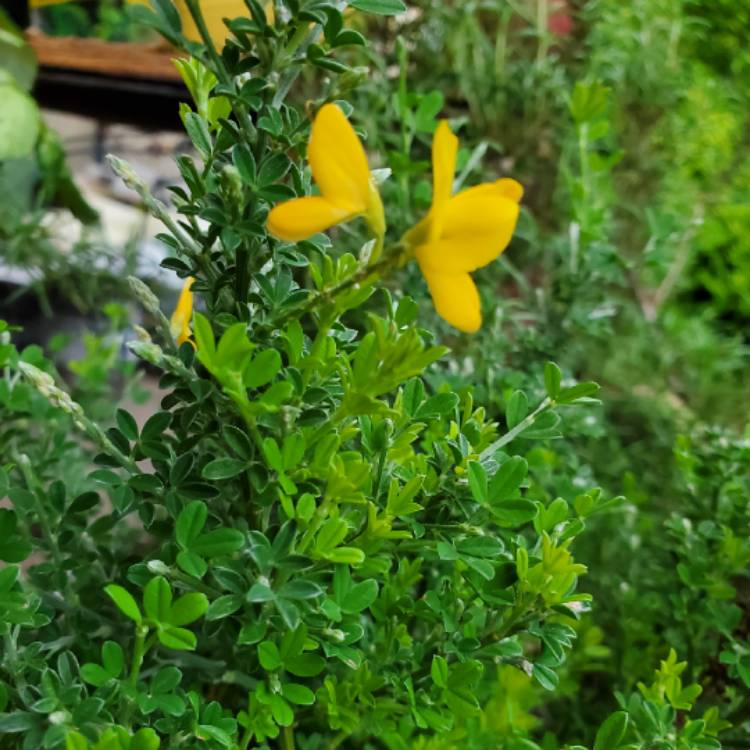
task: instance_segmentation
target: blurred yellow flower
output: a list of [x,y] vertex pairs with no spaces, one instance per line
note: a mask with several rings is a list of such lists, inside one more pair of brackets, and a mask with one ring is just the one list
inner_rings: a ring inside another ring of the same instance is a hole
[[405,234],[403,240],[413,251],[426,280],[438,314],[454,327],[468,333],[476,332],[482,324],[479,294],[469,273],[488,264],[500,255],[509,243],[516,225],[523,188],[517,181],[508,178],[475,186],[452,196],[458,141],[446,121],[441,121],[435,133],[432,150],[433,172],[433,200],[430,210],[423,220]]
[[170,321],[170,330],[178,346],[180,346],[186,341],[190,341],[191,333],[190,324],[192,319],[193,309],[193,295],[191,288],[195,279],[189,276],[185,281],[176,307]]
[[320,191],[320,195],[297,198],[278,205],[270,212],[267,225],[270,233],[283,240],[299,241],[358,216],[364,216],[374,235],[381,240],[385,232],[385,222],[382,202],[371,177],[364,148],[351,125],[339,107],[333,104],[326,104],[318,112],[313,123],[308,149],[308,158],[314,180]]

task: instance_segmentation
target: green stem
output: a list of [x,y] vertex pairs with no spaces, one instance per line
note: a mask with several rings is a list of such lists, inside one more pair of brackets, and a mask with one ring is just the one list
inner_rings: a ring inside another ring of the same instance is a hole
[[223,62],[214,44],[203,17],[198,0],[185,0],[191,16],[198,30],[202,40],[214,65],[218,77],[221,83],[228,84],[232,81]]
[[549,0],[537,0],[537,31],[538,37],[537,60],[537,64],[541,64],[547,56],[549,45]]
[[341,731],[332,739],[329,745],[329,750],[334,750],[342,743],[348,738],[349,734],[343,731]]
[[319,32],[319,28],[316,24],[311,31],[303,22],[296,30],[283,52],[280,67],[288,67],[279,79],[272,102],[272,107],[277,108],[284,102],[294,82],[302,71],[302,65],[293,65],[294,55],[300,46],[308,47],[315,39]]
[[482,451],[479,458],[480,462],[485,461],[492,457],[501,448],[509,443],[534,423],[540,414],[552,406],[553,402],[549,397],[545,397],[535,411],[529,415],[511,430]]
[[295,744],[294,731],[291,726],[286,726],[288,727],[284,727],[282,737],[282,746],[283,750],[295,750]]
[[136,687],[146,649],[145,639],[148,632],[148,628],[142,625],[136,625],[136,630],[133,654],[129,680],[130,685],[134,688]]
[[293,308],[271,322],[271,327],[279,328],[290,319],[300,317],[313,311],[319,306],[358,284],[368,283],[376,277],[399,265],[404,256],[403,245],[395,245],[391,252],[386,254],[376,263],[365,265],[346,279],[334,286],[312,293],[305,303]]
[[252,737],[252,730],[248,727],[244,732],[240,744],[240,750],[247,750],[250,744]]

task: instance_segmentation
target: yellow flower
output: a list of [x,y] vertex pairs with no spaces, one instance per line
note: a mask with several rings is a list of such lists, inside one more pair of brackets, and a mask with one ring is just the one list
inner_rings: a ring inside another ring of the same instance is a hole
[[454,327],[468,333],[476,332],[481,324],[480,298],[476,287],[469,273],[488,264],[500,255],[509,243],[516,225],[523,188],[517,181],[507,178],[473,187],[452,196],[458,141],[445,120],[440,122],[435,134],[432,151],[433,171],[433,203],[426,217],[403,237],[403,241],[412,248],[427,283],[438,314]]
[[190,327],[193,311],[193,295],[191,288],[195,279],[192,277],[187,277],[185,281],[176,307],[170,321],[170,330],[178,346],[180,346],[186,341],[190,341],[191,332]]
[[274,207],[268,216],[268,231],[280,239],[294,242],[303,240],[334,225],[348,221],[358,216],[364,216],[375,236],[381,240],[385,232],[384,212],[379,194],[372,181],[364,148],[354,130],[339,107],[333,104],[326,104],[318,112],[313,123],[308,149],[308,158],[314,180],[320,191],[320,195],[297,198]]

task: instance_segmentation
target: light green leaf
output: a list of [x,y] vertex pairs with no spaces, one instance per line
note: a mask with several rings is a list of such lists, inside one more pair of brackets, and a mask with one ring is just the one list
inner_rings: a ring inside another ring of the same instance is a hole
[[170,623],[172,599],[172,590],[167,580],[161,576],[157,576],[150,581],[145,587],[143,597],[143,604],[146,615],[154,621],[158,623]]
[[24,91],[13,83],[0,83],[0,100],[3,104],[0,108],[0,160],[25,157],[31,153],[36,143],[40,126],[40,117],[38,108],[34,100]]
[[275,643],[268,641],[263,641],[258,646],[257,651],[259,660],[262,667],[268,671],[273,671],[279,669],[282,665],[282,660],[278,648]]
[[177,542],[183,548],[188,549],[193,541],[197,539],[205,524],[208,512],[207,506],[202,501],[193,501],[186,506],[180,513],[177,520],[175,529]]
[[142,622],[142,616],[139,608],[135,600],[129,592],[121,586],[112,584],[107,586],[104,590],[120,610],[124,614],[132,620],[139,624]]
[[177,626],[187,625],[197,620],[207,611],[209,604],[206,595],[202,593],[192,592],[182,596],[172,605],[169,617],[170,624]]
[[169,627],[158,631],[158,639],[165,647],[177,650],[194,650],[197,642],[195,634],[185,628]]

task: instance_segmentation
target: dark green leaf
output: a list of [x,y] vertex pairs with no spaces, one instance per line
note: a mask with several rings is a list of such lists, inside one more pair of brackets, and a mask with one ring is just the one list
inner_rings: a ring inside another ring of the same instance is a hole
[[382,15],[395,15],[406,11],[407,7],[402,0],[352,0],[350,6],[358,10],[365,12]]
[[248,462],[230,458],[218,458],[211,461],[203,467],[202,473],[202,477],[207,480],[218,481],[229,479],[241,474],[247,467]]

